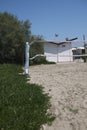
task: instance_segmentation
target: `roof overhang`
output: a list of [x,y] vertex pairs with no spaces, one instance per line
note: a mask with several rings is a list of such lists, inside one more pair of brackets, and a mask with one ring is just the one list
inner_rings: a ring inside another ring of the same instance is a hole
[[49,43],[58,45],[70,43],[76,43],[81,42],[79,43],[83,42],[87,42],[87,40],[83,41],[85,40],[76,40],[79,38],[72,38],[74,39],[69,39],[65,41],[59,41],[57,42],[44,40],[35,40],[30,43],[30,45],[34,44],[35,43]]

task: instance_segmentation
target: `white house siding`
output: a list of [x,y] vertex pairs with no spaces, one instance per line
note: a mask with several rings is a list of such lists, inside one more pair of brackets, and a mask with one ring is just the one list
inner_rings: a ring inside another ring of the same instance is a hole
[[73,61],[72,53],[71,44],[72,43],[66,43],[58,45],[57,44],[49,43],[44,43],[44,53],[46,56],[46,60],[56,62],[62,62]]
[[64,43],[66,44],[62,44],[58,46],[58,62],[65,62],[70,61],[68,62],[73,61],[72,53],[71,44],[72,43]]
[[48,61],[57,62],[57,45],[55,44],[48,43],[44,43],[44,53],[46,56],[46,60]]

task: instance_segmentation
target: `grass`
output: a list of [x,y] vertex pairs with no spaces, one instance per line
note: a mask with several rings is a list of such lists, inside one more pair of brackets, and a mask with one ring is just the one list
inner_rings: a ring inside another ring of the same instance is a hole
[[39,130],[42,124],[49,123],[51,123],[55,118],[51,113],[47,113],[47,111],[50,107],[50,98],[47,93],[46,95],[43,91],[43,87],[35,84],[30,84],[26,83],[26,78],[22,75],[18,75],[18,73],[22,71],[20,66],[8,64],[2,64],[4,65],[0,65],[0,130]]

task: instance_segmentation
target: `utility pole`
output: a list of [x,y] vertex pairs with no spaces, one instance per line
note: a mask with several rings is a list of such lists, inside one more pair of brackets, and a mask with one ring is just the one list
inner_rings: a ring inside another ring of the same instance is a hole
[[85,44],[85,35],[83,35],[83,36],[84,46]]

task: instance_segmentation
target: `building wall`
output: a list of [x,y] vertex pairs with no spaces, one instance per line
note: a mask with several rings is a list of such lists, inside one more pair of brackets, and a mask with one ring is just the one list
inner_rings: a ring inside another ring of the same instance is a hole
[[65,44],[67,43],[59,45],[58,45],[50,43],[45,43],[44,46],[44,53],[46,56],[46,60],[56,62],[60,62],[73,61],[73,58],[70,56],[72,55],[71,44],[69,43]]
[[49,61],[57,62],[57,45],[55,44],[48,43],[44,43],[44,53],[46,56],[46,60]]
[[58,62],[72,61],[73,61],[72,53],[71,44],[72,43],[64,43],[66,44],[59,45],[58,48]]

